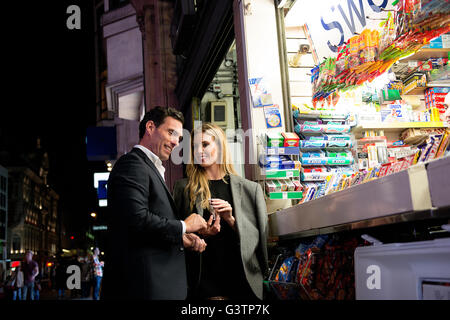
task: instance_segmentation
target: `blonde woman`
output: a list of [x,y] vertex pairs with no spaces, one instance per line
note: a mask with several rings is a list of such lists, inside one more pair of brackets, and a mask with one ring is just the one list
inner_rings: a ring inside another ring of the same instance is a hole
[[220,300],[229,299],[263,299],[263,276],[267,270],[267,218],[266,207],[262,190],[259,184],[238,176],[233,166],[223,130],[212,123],[203,123],[201,127],[194,129],[191,134],[191,160],[186,169],[187,177],[176,182],[174,188],[174,199],[180,212],[180,217],[186,217],[193,213],[201,215],[207,222],[208,228],[200,233],[207,245],[205,252],[186,252],[189,291],[188,298]]

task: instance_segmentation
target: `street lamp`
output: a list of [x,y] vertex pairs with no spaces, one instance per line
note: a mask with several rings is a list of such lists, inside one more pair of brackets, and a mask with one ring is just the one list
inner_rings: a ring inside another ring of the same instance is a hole
[[90,214],[92,218],[96,218],[97,214],[94,212],[93,212]]

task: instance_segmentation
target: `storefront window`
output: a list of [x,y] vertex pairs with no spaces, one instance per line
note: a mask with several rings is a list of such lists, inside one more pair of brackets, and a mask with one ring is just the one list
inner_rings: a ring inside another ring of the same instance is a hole
[[209,86],[201,99],[194,98],[193,113],[194,127],[197,127],[202,122],[211,122],[217,124],[225,131],[232,156],[234,166],[239,175],[244,176],[243,168],[244,162],[243,149],[244,151],[242,136],[238,130],[242,128],[241,119],[241,115],[238,85],[237,64],[236,50],[235,43],[233,43],[221,64]]
[[21,244],[21,240],[20,236],[16,235],[14,235],[13,238],[12,249],[14,253],[16,253],[20,250]]

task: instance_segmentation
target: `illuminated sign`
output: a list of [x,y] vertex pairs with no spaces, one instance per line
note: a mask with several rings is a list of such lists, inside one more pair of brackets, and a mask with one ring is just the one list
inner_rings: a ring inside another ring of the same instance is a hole
[[317,52],[320,61],[325,57],[336,56],[337,52],[337,48],[351,37],[365,29],[379,29],[379,22],[387,17],[387,10],[391,10],[394,7],[385,0],[380,0],[375,2],[374,0],[320,0],[320,9],[317,2],[306,0],[299,1],[297,0],[286,16],[285,21],[286,26],[299,26],[306,23],[310,32],[312,41]]
[[107,226],[101,225],[99,226],[94,226],[92,227],[93,231],[106,230],[107,230]]
[[11,261],[11,268],[19,267],[20,265],[20,261]]
[[107,180],[99,180],[98,182],[98,186],[97,191],[98,199],[107,199]]
[[97,172],[95,173],[94,174],[94,188],[96,188],[96,190],[99,186],[99,181],[106,181],[110,178],[109,177],[110,172]]

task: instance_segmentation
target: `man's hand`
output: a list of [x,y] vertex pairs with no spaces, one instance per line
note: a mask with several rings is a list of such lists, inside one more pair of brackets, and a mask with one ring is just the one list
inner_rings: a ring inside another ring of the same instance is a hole
[[183,243],[184,247],[190,250],[198,252],[203,252],[206,248],[206,243],[204,240],[200,238],[196,235],[192,233],[185,233],[183,236]]
[[207,224],[203,217],[197,214],[191,214],[191,215],[184,220],[184,221],[186,225],[186,233],[198,232],[207,228]]

